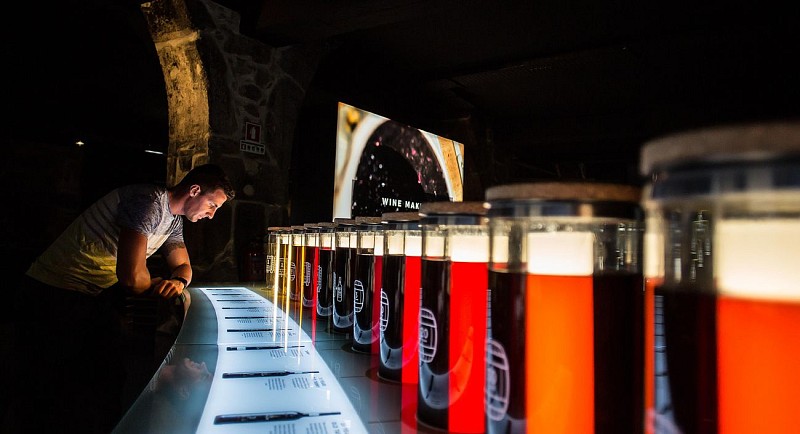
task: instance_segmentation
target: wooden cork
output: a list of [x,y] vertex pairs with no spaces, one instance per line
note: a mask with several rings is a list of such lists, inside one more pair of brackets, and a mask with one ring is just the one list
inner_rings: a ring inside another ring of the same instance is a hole
[[419,221],[420,217],[418,212],[389,212],[382,214],[381,219],[384,222],[410,222]]
[[791,121],[760,123],[754,123],[694,130],[667,136],[653,140],[644,144],[640,156],[640,174],[647,176],[664,168],[700,162],[713,163],[745,161],[762,161],[783,157],[800,155],[800,120]]
[[641,198],[641,189],[635,186],[620,184],[584,182],[577,181],[573,182],[543,182],[510,184],[491,187],[486,191],[486,201],[505,200],[583,200],[606,201],[639,202]]
[[381,217],[367,216],[357,216],[355,219],[355,223],[358,224],[380,224],[383,222],[382,221]]
[[443,201],[441,202],[426,202],[421,204],[419,213],[421,216],[438,215],[445,215],[449,214],[454,215],[485,215],[487,211],[483,202],[472,201],[464,202],[449,202]]

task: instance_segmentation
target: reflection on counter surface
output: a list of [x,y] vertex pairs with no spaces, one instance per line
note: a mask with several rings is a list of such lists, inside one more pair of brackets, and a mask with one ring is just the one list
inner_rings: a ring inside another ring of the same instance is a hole
[[[299,301],[291,301],[289,311],[283,310],[285,295],[277,297],[264,289],[233,286],[191,287],[193,302],[175,344],[151,381],[117,427],[115,432],[232,432],[262,432],[266,429],[352,433],[369,432],[348,398],[347,394],[305,330],[300,327],[308,310],[301,307]],[[280,302],[276,304],[269,299],[276,299]]]
[[401,401],[402,385],[379,378],[377,374],[378,354],[359,353],[352,350],[352,336],[330,332],[326,319],[313,315],[312,308],[303,306],[300,300],[287,302],[285,294],[266,289],[263,285],[241,286],[237,283],[230,286],[195,286],[191,288],[192,304],[175,344],[151,381],[115,429],[115,433],[317,432],[340,433],[376,433],[427,432],[422,429],[404,427],[401,421]]

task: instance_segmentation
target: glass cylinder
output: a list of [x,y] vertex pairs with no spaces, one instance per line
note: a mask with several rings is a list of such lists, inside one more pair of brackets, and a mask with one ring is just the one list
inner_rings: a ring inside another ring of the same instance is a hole
[[544,182],[495,186],[486,191],[490,232],[488,335],[486,353],[486,433],[546,432],[556,425],[560,432],[603,433],[635,433],[643,431],[644,367],[644,290],[641,263],[641,247],[644,229],[639,190],[636,186],[580,182]]
[[333,298],[334,278],[335,260],[334,256],[335,250],[335,223],[329,222],[318,222],[319,230],[319,250],[317,298],[317,315],[321,318],[331,318],[333,310]]
[[290,269],[289,278],[291,282],[289,284],[290,291],[289,292],[290,300],[295,301],[300,300],[303,289],[303,285],[305,278],[304,274],[305,254],[304,242],[305,228],[303,225],[293,225],[291,228],[291,261],[289,265]]
[[380,217],[356,217],[356,224],[357,243],[356,248],[356,262],[353,287],[354,288],[353,307],[354,316],[352,346],[353,350],[364,353],[378,353],[380,297],[375,295],[376,291],[380,292],[383,262],[383,230]]
[[750,433],[754,432],[797,433],[796,409],[800,391],[800,295],[800,230],[800,122],[771,122],[724,126],[681,133],[651,141],[643,146],[640,161],[642,174],[649,178],[644,197],[649,245],[645,258],[653,274],[648,277],[648,289],[654,292],[653,313],[655,378],[649,408],[654,414],[654,425],[647,428],[660,431],[670,426],[676,432]]
[[[392,381],[416,385],[418,376],[418,363],[419,299],[422,239],[419,212],[392,212],[382,214],[384,230],[384,249],[380,311],[380,355],[378,373],[379,377]],[[416,398],[416,390],[414,390],[414,401]]]
[[274,291],[277,285],[278,267],[278,233],[281,227],[272,226],[274,227],[268,227],[267,232],[267,239],[266,274],[266,291]]
[[337,218],[333,220],[336,225],[334,236],[335,240],[333,302],[333,313],[332,318],[333,332],[349,334],[353,328],[353,277],[355,272],[356,236],[354,219]]
[[305,229],[303,241],[305,261],[303,271],[302,300],[302,305],[316,310],[317,292],[319,277],[318,271],[319,263],[319,236],[320,226],[316,223],[307,223],[303,225]]
[[417,417],[420,422],[437,428],[455,432],[484,433],[484,408],[485,350],[489,246],[488,227],[483,202],[434,202],[421,204],[420,211],[422,232],[421,297],[419,316],[419,367]]
[[291,280],[289,278],[291,270],[290,270],[292,247],[292,231],[291,227],[282,227],[276,232],[278,249],[277,262],[277,281],[276,296],[281,297],[289,297]]

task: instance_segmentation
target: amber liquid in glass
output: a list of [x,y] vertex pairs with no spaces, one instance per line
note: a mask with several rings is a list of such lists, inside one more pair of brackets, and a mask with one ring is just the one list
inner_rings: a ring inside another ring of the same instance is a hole
[[800,358],[800,304],[793,302],[762,300],[717,296],[709,288],[670,286],[660,286],[656,293],[663,303],[663,314],[666,361],[666,391],[656,388],[656,394],[667,392],[671,398],[672,418],[669,422],[685,433],[704,432],[725,434],[758,432],[781,433],[797,432],[796,404],[800,387],[800,372],[797,368]]
[[288,278],[291,271],[289,253],[291,250],[291,245],[282,242],[279,246],[278,269],[278,277],[277,281],[278,287],[276,288],[278,297],[287,297],[290,289],[288,285],[290,282]]
[[304,246],[292,246],[293,252],[290,274],[290,300],[300,300],[303,289],[305,258],[305,250]]
[[[491,291],[491,338],[505,349],[507,373],[492,372],[495,383],[507,376],[508,392],[497,390],[495,400],[488,402],[498,409],[507,404],[507,414],[503,417],[489,418],[488,429],[493,433],[629,433],[642,432],[644,425],[644,296],[643,278],[639,275],[623,273],[597,276],[567,276],[539,275],[490,271]],[[504,365],[493,359],[493,369]],[[507,395],[507,403],[501,401]]]

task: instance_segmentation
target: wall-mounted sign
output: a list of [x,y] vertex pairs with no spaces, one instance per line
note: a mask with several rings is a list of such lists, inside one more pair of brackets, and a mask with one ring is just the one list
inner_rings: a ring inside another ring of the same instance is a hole
[[265,154],[265,146],[259,143],[252,142],[245,140],[240,140],[240,151],[263,155]]
[[261,126],[257,124],[249,122],[245,122],[245,131],[244,140],[250,142],[261,143]]

